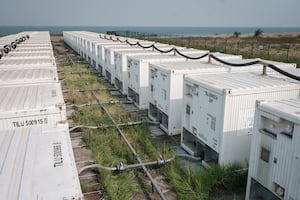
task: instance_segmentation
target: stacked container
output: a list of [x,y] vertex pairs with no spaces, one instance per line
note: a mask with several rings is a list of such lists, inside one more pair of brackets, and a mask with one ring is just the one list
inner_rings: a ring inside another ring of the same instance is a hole
[[137,55],[135,56],[128,56],[127,60],[128,82],[128,92],[127,96],[130,100],[134,101],[135,105],[140,109],[148,109],[149,105],[149,87],[148,89],[149,83],[149,63],[157,63],[181,61],[181,62],[186,60],[185,58],[177,56],[165,55]]
[[127,95],[128,93],[128,66],[127,68],[128,60],[128,56],[145,55],[159,55],[159,53],[157,52],[144,50],[140,49],[135,49],[137,50],[124,50],[115,52],[114,56],[115,70],[115,86],[122,94]]

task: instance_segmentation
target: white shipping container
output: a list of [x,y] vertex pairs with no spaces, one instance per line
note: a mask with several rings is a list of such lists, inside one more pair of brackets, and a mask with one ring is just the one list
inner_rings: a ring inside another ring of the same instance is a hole
[[112,46],[116,45],[116,42],[111,41],[107,40],[108,41],[104,42],[99,43],[101,42],[96,43],[97,53],[97,65],[96,69],[104,76],[105,76],[105,51],[104,46],[107,46],[112,45]]
[[47,48],[51,47],[52,49],[52,46],[51,42],[44,42],[34,43],[24,42],[19,44],[18,43],[18,47],[25,48]]
[[23,59],[25,60],[19,59],[0,59],[0,69],[21,69],[40,68],[46,68],[51,67],[56,69],[56,63],[54,57],[53,58],[49,58],[37,59],[34,58],[30,59]]
[[159,53],[153,51],[147,50],[138,49],[136,50],[124,50],[115,52],[114,56],[115,68],[115,87],[119,89],[122,94],[127,95],[128,91],[128,83],[127,58],[128,56],[141,55],[159,55]]
[[[108,42],[110,41],[106,40],[105,41],[101,39],[99,40],[99,39],[91,42],[92,48],[91,46],[92,52],[92,56],[91,54],[92,60],[92,66],[97,69],[99,62],[98,57],[101,57],[99,56],[98,55],[98,48],[97,44],[109,43]],[[111,40],[110,43],[112,42]]]
[[246,200],[254,200],[259,198],[264,199],[272,199],[295,200],[300,198],[300,175],[299,171],[300,167],[300,150],[299,146],[300,142],[300,99],[287,99],[283,100],[270,102],[259,102],[256,110],[254,126],[254,133],[252,137],[251,147],[250,164],[248,174],[248,178]]
[[9,53],[16,56],[21,56],[29,54],[34,54],[38,53],[45,54],[52,54],[53,56],[53,51],[52,49],[40,50],[42,49],[37,49],[31,48],[33,49],[25,49],[21,51],[22,50],[16,51],[15,50]]
[[29,69],[1,69],[1,66],[0,68],[0,86],[5,85],[21,84],[22,85],[32,84],[43,83],[56,83],[58,82],[58,78],[57,71],[54,67],[49,68]]
[[[115,64],[116,59],[115,54],[118,52],[124,52],[128,53],[140,51],[138,52],[154,52],[156,51],[144,49],[140,47],[134,47],[127,44],[126,46],[110,47],[105,47],[105,59],[106,71],[105,73],[108,80],[110,80],[111,84],[115,84],[116,73],[116,62]],[[153,43],[149,43],[149,44],[144,42],[145,44],[143,45],[148,45]],[[151,54],[153,53],[148,53]],[[157,54],[159,54],[158,52]],[[140,55],[142,55],[141,53]]]
[[0,89],[0,131],[9,130],[13,130],[21,128],[40,126],[44,127],[46,129],[50,128],[55,127],[60,123],[66,121],[66,109],[61,89],[60,83],[48,83],[43,84],[37,83],[39,84],[32,84],[24,86],[19,85],[17,86],[1,86]]
[[256,100],[279,100],[285,98],[298,98],[300,93],[300,85],[298,82],[272,76],[262,76],[258,73],[231,73],[211,75],[193,75],[185,77],[184,88],[183,106],[184,110],[182,123],[183,127],[181,142],[182,147],[192,154],[197,155],[201,155],[205,162],[217,162],[221,164],[226,164],[234,162],[238,162],[244,166],[248,165],[250,150],[250,144],[253,126],[255,105]]
[[[115,66],[114,59],[114,52],[118,49],[122,50],[122,49],[126,50],[127,49],[131,50],[129,49],[135,48],[127,44],[118,43],[120,44],[114,45],[103,45],[104,51],[104,62],[105,78],[112,84],[114,84],[115,76],[113,70],[114,72],[114,64]],[[123,45],[120,45],[121,44]]]
[[96,45],[98,43],[105,42],[103,43],[108,42],[107,40],[103,41],[105,40],[98,38],[89,38],[86,40],[86,44],[85,48],[82,48],[81,51],[86,54],[88,62],[94,67],[96,67],[97,54],[97,50]]
[[149,106],[148,115],[150,119],[160,122],[160,126],[167,134],[172,135],[180,134],[181,132],[182,105],[183,91],[183,79],[184,75],[191,74],[208,74],[225,73],[229,71],[228,68],[216,65],[210,64],[205,64],[198,61],[185,61],[181,62],[159,63],[150,63],[149,68],[150,69],[149,74],[149,94],[150,99]]
[[128,56],[127,60],[128,82],[128,93],[127,97],[131,100],[134,101],[136,106],[140,109],[147,109],[149,106],[149,87],[148,89],[149,83],[149,63],[159,63],[168,62],[185,61],[186,59],[182,57],[177,56],[165,55],[137,55],[135,56]]
[[4,131],[0,131],[0,164],[1,168],[0,172],[0,199],[14,199],[18,200],[29,199],[50,199],[79,200],[83,197],[80,186],[79,180],[75,163],[67,123],[58,127],[43,130],[39,127],[34,127]]
[[[102,65],[102,69],[99,70],[104,72],[103,74],[108,80],[111,73],[110,70],[112,65],[113,66],[114,64],[114,55],[110,53],[110,49],[114,49],[123,48],[127,49],[132,48],[139,48],[140,50],[151,51],[156,51],[152,48],[147,48],[145,49],[136,45],[134,45],[132,46],[126,43],[114,42],[115,43],[107,44],[103,44],[100,50],[98,51],[102,52],[103,58]],[[129,43],[134,43],[139,42],[143,46],[149,46],[153,44],[154,44],[154,42],[145,41],[136,41],[132,42],[132,41]],[[167,47],[168,49],[172,48],[172,46],[164,44],[156,43],[155,44],[155,46],[159,48]],[[108,73],[108,75],[106,75],[106,70]]]
[[54,50],[50,47],[41,47],[37,48],[39,47],[35,48],[37,47],[31,48],[26,48],[18,47],[12,51],[15,53],[20,52],[36,52],[43,51],[41,52],[48,51],[52,51]]
[[54,52],[40,53],[39,52],[33,53],[28,53],[24,52],[26,53],[16,53],[18,54],[11,53],[7,54],[3,57],[2,58],[1,60],[19,59],[24,59],[22,60],[29,59],[49,59],[54,58],[53,53]]

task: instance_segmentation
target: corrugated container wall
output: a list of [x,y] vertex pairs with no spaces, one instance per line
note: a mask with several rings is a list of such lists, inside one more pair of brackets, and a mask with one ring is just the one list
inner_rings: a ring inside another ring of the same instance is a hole
[[128,67],[127,66],[128,62],[127,60],[128,56],[141,55],[159,55],[159,53],[152,51],[147,51],[139,48],[135,50],[124,50],[115,52],[114,56],[115,64],[115,87],[119,89],[122,94],[127,95],[128,91],[128,70],[127,72]]
[[140,109],[147,109],[149,106],[149,87],[148,89],[149,83],[149,63],[159,63],[177,61],[185,61],[186,59],[182,57],[177,56],[165,55],[137,55],[135,56],[128,56],[127,60],[128,74],[128,93],[127,97],[131,100],[134,101],[136,106]]
[[29,69],[12,69],[10,70],[6,69],[2,69],[0,66],[0,86],[3,85],[7,85],[20,84],[22,85],[27,84],[48,83],[58,83],[58,79],[57,70],[52,68]]
[[272,199],[295,200],[300,198],[300,175],[299,171],[300,167],[300,150],[299,146],[300,142],[300,99],[286,99],[286,100],[267,102],[259,102],[256,110],[254,126],[254,132],[252,140],[250,162],[248,177],[246,200],[255,200],[259,197],[263,199]]
[[149,104],[148,115],[150,119],[160,122],[160,126],[167,134],[172,135],[180,134],[181,132],[182,105],[183,89],[183,79],[184,75],[191,74],[211,74],[224,73],[228,72],[228,68],[211,64],[205,64],[199,61],[183,61],[181,62],[157,63],[150,63],[149,72]]

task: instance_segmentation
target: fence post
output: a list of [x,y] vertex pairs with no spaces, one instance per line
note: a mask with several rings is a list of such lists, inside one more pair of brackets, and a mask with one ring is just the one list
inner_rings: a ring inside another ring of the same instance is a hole
[[239,53],[240,44],[240,40],[239,38],[236,46],[237,50],[236,48],[237,53],[236,51],[237,56]]
[[225,43],[224,52],[225,54],[227,50],[227,39],[225,39]]
[[214,51],[216,51],[216,37],[214,40]]
[[269,42],[268,47],[268,59],[270,59],[270,48],[271,44]]
[[286,58],[287,56],[286,60],[289,61],[289,52],[291,44],[288,44],[287,51],[287,53]]
[[254,41],[252,41],[251,48],[251,57],[253,57],[253,51],[254,45]]

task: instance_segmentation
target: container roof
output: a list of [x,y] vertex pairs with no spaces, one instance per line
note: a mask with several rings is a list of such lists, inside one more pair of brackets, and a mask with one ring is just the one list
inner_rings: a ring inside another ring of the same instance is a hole
[[146,51],[146,52],[150,50],[145,50],[139,47],[133,47],[129,48],[131,47],[125,48],[126,47],[122,48],[110,48],[112,49],[116,52],[122,52],[120,53],[124,52],[137,51]]
[[160,53],[150,50],[137,49],[127,50],[129,49],[125,50],[117,51],[114,53],[128,55],[133,55],[146,54],[155,55],[153,54],[157,55],[161,55]]
[[186,78],[187,80],[197,84],[203,84],[215,89],[222,91],[224,89],[233,91],[230,93],[234,95],[234,91],[238,92],[252,92],[260,90],[262,92],[268,89],[274,89],[272,90],[281,89],[285,89],[289,86],[300,89],[300,83],[290,79],[286,79],[282,77],[276,77],[271,75],[263,76],[261,74],[254,72],[245,72],[243,73],[233,73],[201,75],[188,75]]
[[7,67],[14,67],[12,66],[21,67],[27,67],[27,66],[31,67],[38,66],[51,66],[56,67],[55,61],[54,57],[52,58],[42,58],[20,59],[1,59],[0,62],[0,67],[1,69]]
[[176,73],[180,73],[184,74],[189,73],[194,73],[204,71],[209,72],[209,71],[213,72],[220,71],[226,72],[229,69],[225,67],[212,64],[205,63],[198,61],[193,61],[187,60],[189,61],[180,61],[174,62],[158,63],[150,64],[151,67],[158,68],[162,70],[171,72],[172,71]]
[[8,59],[23,59],[30,58],[28,59],[33,58],[50,58],[54,57],[52,52],[43,53],[35,52],[23,52],[21,53],[10,53],[6,55],[2,58],[3,60]]
[[46,82],[51,83],[58,82],[58,77],[56,68],[50,68],[20,69],[1,69],[1,66],[0,69],[0,85],[19,84],[33,84]]
[[113,51],[125,49],[133,49],[136,47],[132,46],[131,46],[127,44],[122,44],[124,45],[120,45],[114,46],[115,45],[104,46],[105,49],[113,50]]
[[286,119],[292,121],[297,124],[300,125],[300,99],[284,99],[286,100],[268,101],[260,103],[259,109]]
[[78,199],[82,196],[72,149],[67,125],[61,125],[55,128],[44,130],[40,127],[22,128],[11,131],[0,131],[0,137],[0,199],[74,199]]
[[59,104],[64,105],[64,100],[62,94],[61,87],[60,83],[48,83],[42,84],[38,83],[36,84],[12,86],[0,86],[0,94],[1,98],[0,105],[0,111],[2,112],[1,117],[7,117],[3,112],[10,112],[12,113],[25,111],[34,110],[44,109],[50,107],[55,107]]
[[148,62],[158,62],[164,60],[179,60],[177,61],[182,60],[182,61],[186,60],[186,58],[179,56],[170,55],[162,54],[157,54],[159,55],[155,54],[151,54],[147,55],[135,55],[129,56],[130,58],[141,61]]
[[21,47],[19,48],[15,48],[17,49],[13,50],[14,53],[19,52],[34,52],[43,51],[41,52],[48,51],[48,52],[51,51],[52,53],[52,48],[50,47],[42,47],[34,48],[36,47],[30,48],[25,48]]

